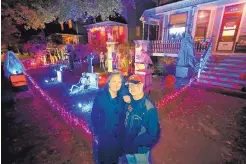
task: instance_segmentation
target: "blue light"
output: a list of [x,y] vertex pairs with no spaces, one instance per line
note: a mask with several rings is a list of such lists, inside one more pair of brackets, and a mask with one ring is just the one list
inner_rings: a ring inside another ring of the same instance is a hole
[[45,80],[46,83],[48,83],[48,80]]
[[17,70],[13,69],[12,72],[12,74],[17,74]]
[[80,104],[79,102],[78,107],[81,108],[82,106],[81,102]]

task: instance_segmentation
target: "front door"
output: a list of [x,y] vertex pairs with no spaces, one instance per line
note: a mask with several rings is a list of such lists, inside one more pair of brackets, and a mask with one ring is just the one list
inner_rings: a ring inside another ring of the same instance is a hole
[[227,52],[233,52],[234,47],[237,35],[241,20],[244,4],[238,4],[240,5],[235,5],[226,7],[225,10],[223,20],[221,26],[219,38],[217,48],[218,51]]

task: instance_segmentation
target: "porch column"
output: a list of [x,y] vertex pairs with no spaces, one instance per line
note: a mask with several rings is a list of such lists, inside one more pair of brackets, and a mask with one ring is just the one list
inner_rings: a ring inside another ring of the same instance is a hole
[[196,7],[191,7],[193,8],[189,11],[188,16],[186,28],[186,30],[187,28],[186,33],[192,33],[193,24],[194,20],[194,16],[196,11]]
[[142,21],[142,31],[143,29],[142,34],[142,40],[144,40],[144,21]]
[[150,19],[148,17],[148,36],[147,40],[149,41],[149,35],[150,23]]
[[117,53],[115,52],[116,50],[116,46],[118,42],[106,42],[107,46],[107,61],[106,61],[108,65],[108,72],[112,72],[113,70],[113,53]]
[[156,40],[159,40],[158,29],[159,31],[159,25],[156,25]]
[[192,12],[190,22],[190,33],[192,33],[193,29],[194,19],[197,8],[198,7],[192,7]]

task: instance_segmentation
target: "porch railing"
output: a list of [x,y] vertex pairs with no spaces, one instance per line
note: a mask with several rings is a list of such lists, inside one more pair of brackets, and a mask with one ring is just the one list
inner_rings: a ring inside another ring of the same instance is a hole
[[[155,41],[150,41],[150,44],[149,49],[150,53],[170,53],[177,54],[179,51],[181,47],[181,40],[153,40]],[[201,40],[195,41],[195,51],[198,55],[203,53],[208,49],[209,43],[210,43],[208,39],[204,39],[206,40]]]
[[201,73],[208,60],[210,55],[211,55],[211,51],[212,47],[213,37],[209,40],[208,41],[207,48],[201,56],[199,66],[197,77],[198,80],[199,78]]

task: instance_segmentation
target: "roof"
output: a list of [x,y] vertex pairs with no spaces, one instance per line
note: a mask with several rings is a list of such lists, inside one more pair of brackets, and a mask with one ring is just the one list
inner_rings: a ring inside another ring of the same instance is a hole
[[103,21],[105,22],[94,23],[96,24],[84,25],[84,28],[85,26],[88,30],[90,28],[104,26],[127,26],[127,24],[117,22],[111,21]]
[[181,1],[165,5],[161,6],[146,10],[144,12],[140,18],[141,21],[145,21],[146,22],[148,17],[159,19],[160,19],[162,13],[170,11],[184,8],[189,7],[196,6],[200,4],[204,4],[206,3],[220,1],[218,0],[184,0],[182,1]]

